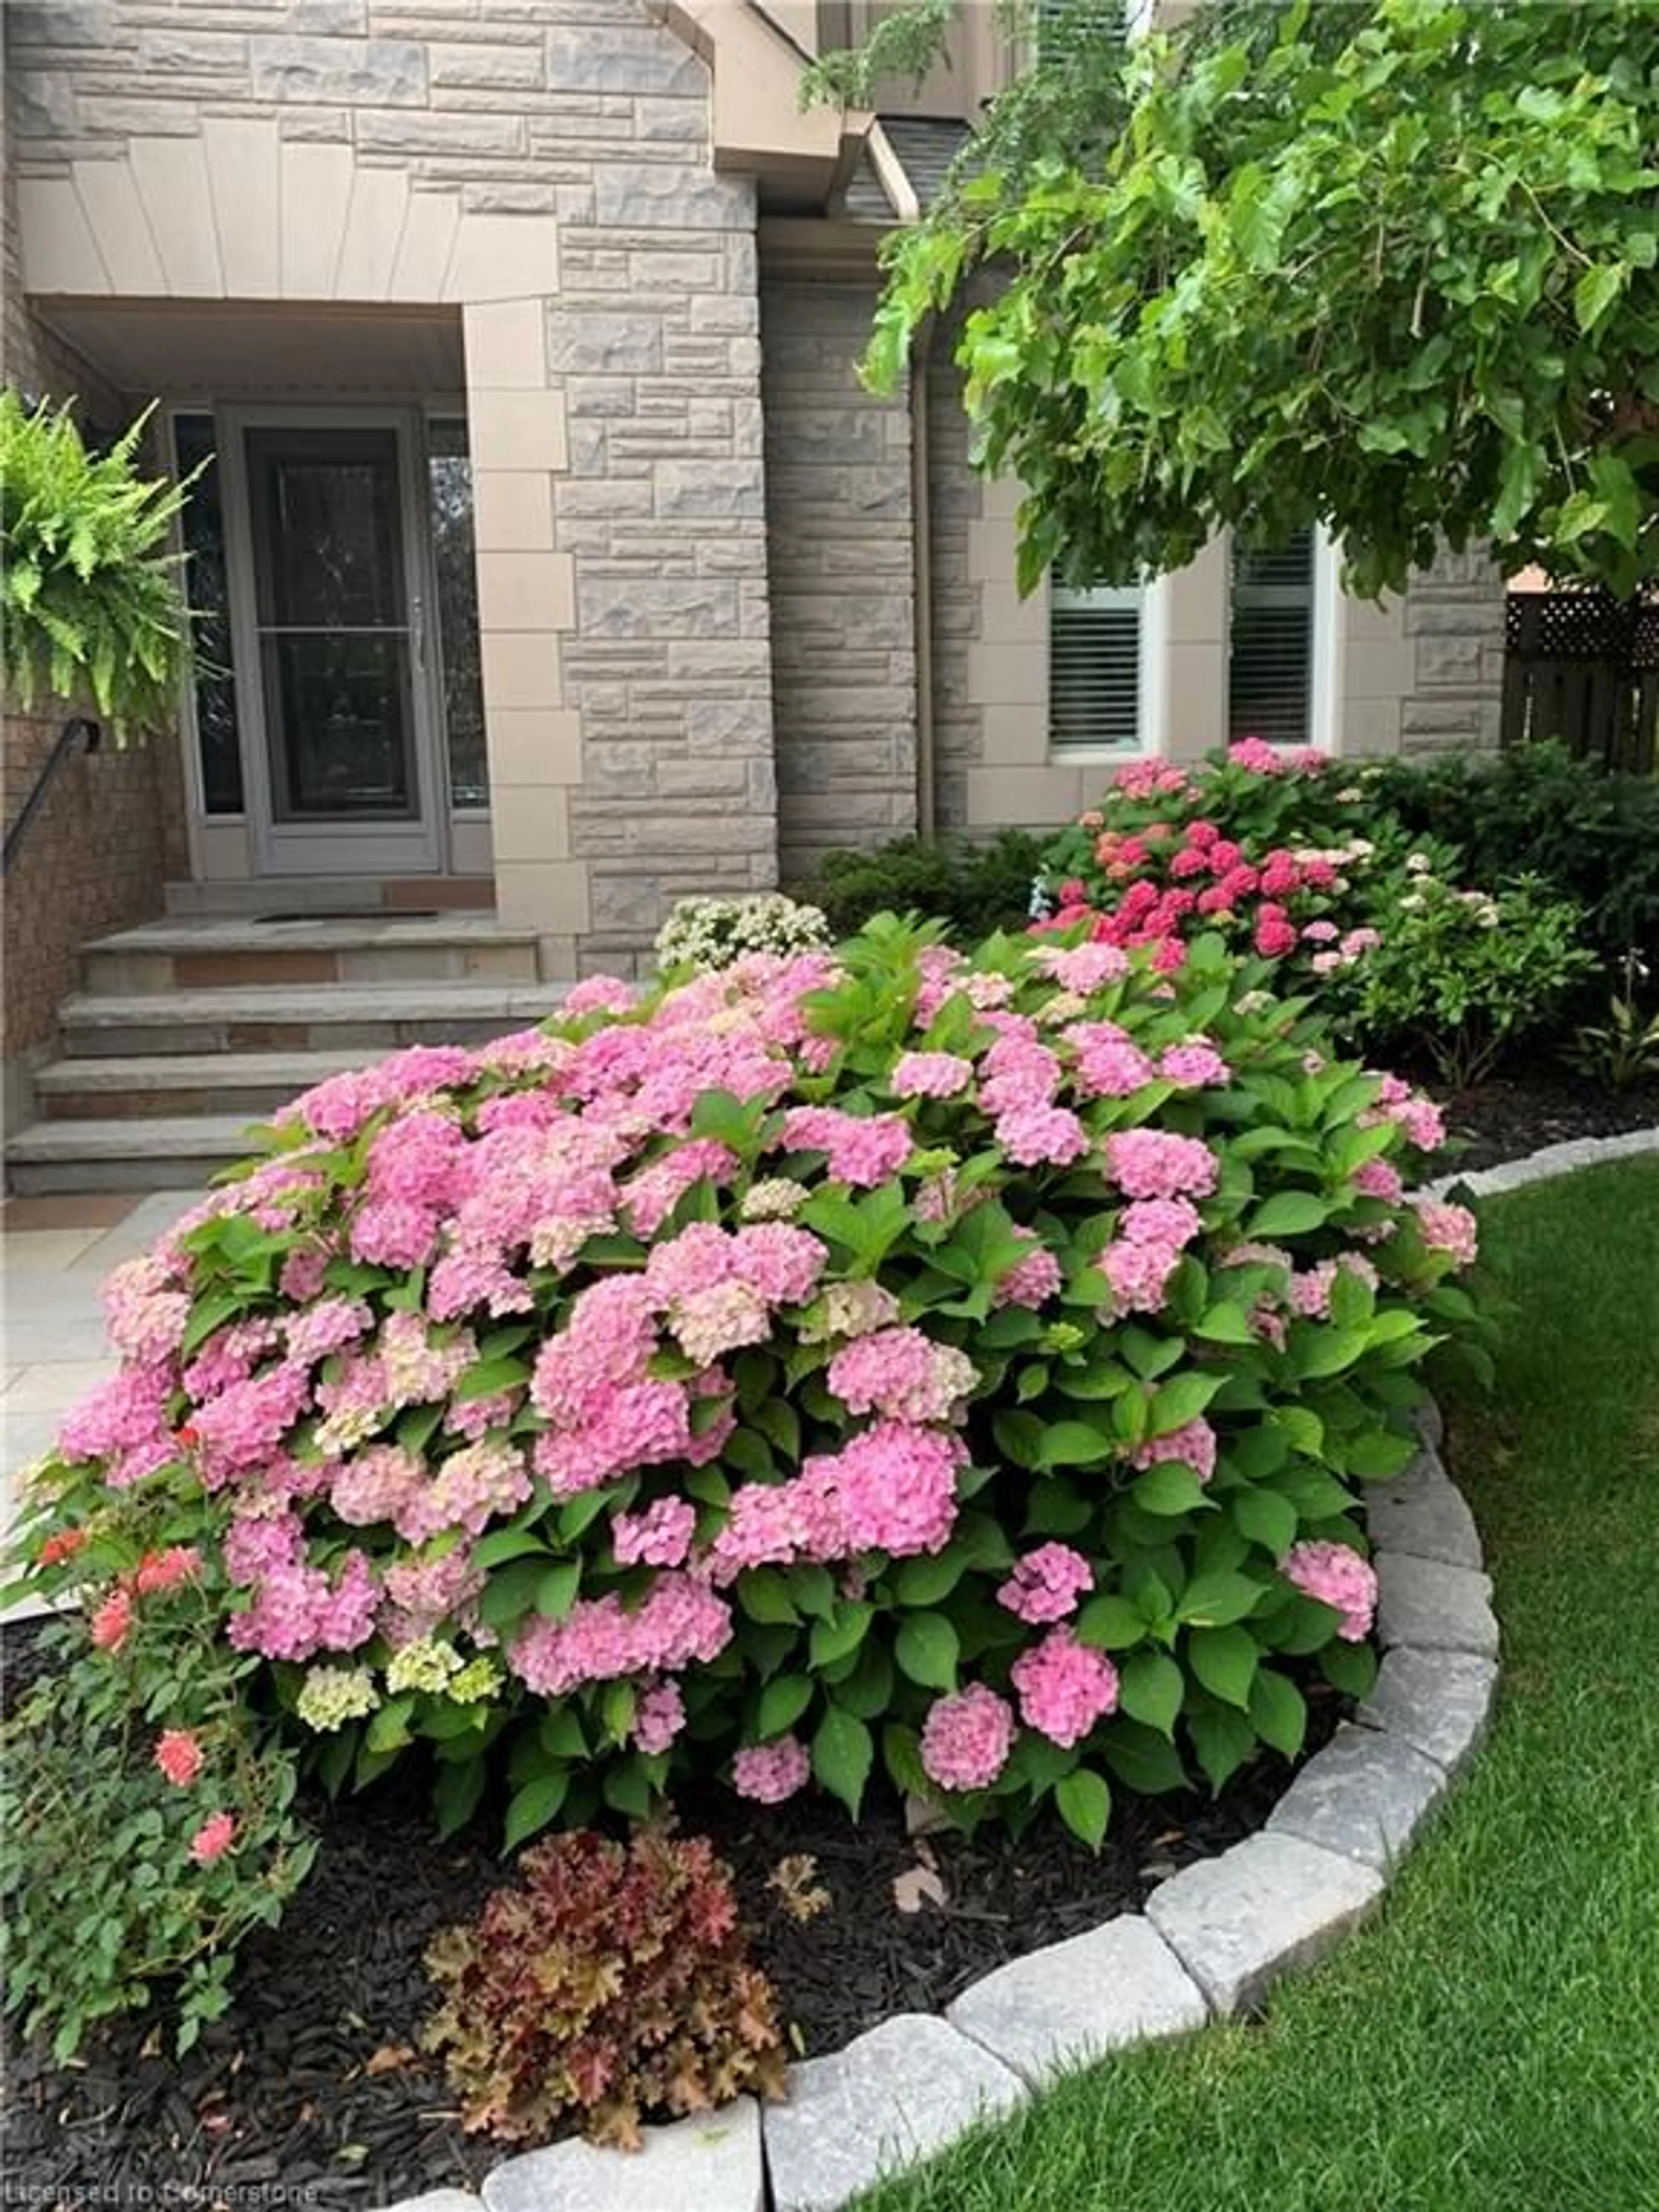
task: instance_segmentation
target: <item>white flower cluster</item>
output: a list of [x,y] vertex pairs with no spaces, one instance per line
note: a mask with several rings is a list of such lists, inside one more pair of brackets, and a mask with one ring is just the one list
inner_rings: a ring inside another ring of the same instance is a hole
[[728,966],[748,953],[766,952],[784,955],[826,947],[833,941],[826,918],[820,908],[773,893],[738,899],[693,898],[678,902],[655,939],[655,951],[663,969],[688,967],[701,972],[713,972]]
[[1498,902],[1491,893],[1480,890],[1455,890],[1434,876],[1432,860],[1425,854],[1414,851],[1407,856],[1405,865],[1412,881],[1412,889],[1396,901],[1400,911],[1412,913],[1423,911],[1437,900],[1443,905],[1449,899],[1465,908],[1480,927],[1491,930],[1498,927],[1502,917]]

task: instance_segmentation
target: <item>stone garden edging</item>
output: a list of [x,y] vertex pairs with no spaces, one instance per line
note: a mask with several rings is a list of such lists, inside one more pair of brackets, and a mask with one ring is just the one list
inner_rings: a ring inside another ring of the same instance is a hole
[[[938,2014],[896,2014],[836,2053],[791,2067],[789,2102],[762,2109],[749,2098],[716,2114],[647,2130],[645,2150],[627,2155],[572,2141],[512,2158],[485,2178],[482,2197],[447,2188],[401,2202],[392,2212],[834,2212],[880,2177],[940,2151],[979,2120],[1006,2112],[1069,2067],[1135,2042],[1176,2035],[1258,2008],[1275,1979],[1317,1959],[1376,1906],[1400,1860],[1483,1741],[1498,1674],[1498,1631],[1473,1515],[1440,1459],[1441,1420],[1431,1405],[1419,1422],[1423,1448],[1402,1476],[1370,1492],[1367,1519],[1380,1585],[1376,1636],[1385,1655],[1370,1698],[1301,1770],[1261,1829],[1214,1858],[1198,1861],[1154,1889],[1145,1908],[994,1969]],[[1525,1158],[1432,1186],[1492,1196],[1613,1160],[1659,1152],[1659,1128],[1550,1146]]]

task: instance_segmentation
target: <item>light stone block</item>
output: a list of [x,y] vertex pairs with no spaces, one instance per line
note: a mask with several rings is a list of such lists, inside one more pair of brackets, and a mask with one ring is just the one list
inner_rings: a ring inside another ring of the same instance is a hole
[[574,603],[573,565],[570,555],[550,551],[508,552],[480,551],[477,557],[480,625],[484,631],[557,631],[571,627]]
[[568,856],[571,851],[567,787],[552,781],[507,785],[491,776],[493,847],[497,867],[519,862],[537,863]]
[[281,288],[285,299],[331,300],[334,296],[337,268],[353,184],[353,156],[349,146],[287,141],[281,148]]
[[357,167],[355,171],[335,279],[335,295],[341,301],[382,301],[389,297],[410,201],[409,179],[406,171]]
[[486,631],[480,636],[487,717],[492,717],[499,710],[520,710],[561,707],[565,702],[556,635],[545,634]]
[[446,299],[461,301],[534,299],[556,293],[558,287],[558,224],[553,216],[538,214],[469,214],[463,218],[443,290]]
[[392,271],[390,297],[404,302],[438,303],[450,296],[446,286],[460,224],[460,198],[458,191],[434,191],[411,188],[403,232]]
[[1377,1547],[1477,1570],[1483,1563],[1480,1540],[1472,1512],[1433,1449],[1426,1447],[1400,1476],[1389,1482],[1370,1486],[1364,1494],[1368,1528],[1371,1542]]
[[219,240],[227,295],[258,299],[276,297],[281,290],[280,154],[276,125],[267,118],[204,118],[201,131],[215,204],[220,210],[234,210],[234,219],[221,222]]
[[1358,1709],[1358,1719],[1363,1725],[1388,1731],[1435,1761],[1454,1777],[1468,1764],[1484,1740],[1494,1698],[1498,1671],[1494,1661],[1468,1653],[1401,1648],[1386,1654],[1370,1697]]
[[140,202],[130,165],[125,161],[91,161],[73,163],[74,185],[94,239],[99,257],[117,293],[155,297],[165,294],[166,285],[160,258]]
[[222,297],[223,288],[211,185],[202,142],[194,138],[135,138],[131,145],[129,157],[150,230],[162,264],[169,292],[176,296]]
[[112,39],[112,19],[108,0],[8,0],[5,14],[6,44],[12,48],[36,46],[53,47],[108,47]]
[[1499,1647],[1498,1627],[1491,1607],[1492,1583],[1483,1572],[1399,1553],[1381,1550],[1373,1559],[1379,1582],[1376,1630],[1384,1650],[1401,1644],[1426,1650],[1462,1650],[1496,1658]]
[[430,81],[434,87],[542,90],[545,82],[545,64],[540,44],[512,46],[478,42],[447,43],[434,40],[426,47]]
[[557,374],[612,376],[659,373],[664,364],[662,319],[651,312],[573,310],[556,302],[548,336],[549,368]]
[[1140,1915],[1125,1914],[1080,1936],[1052,1945],[1008,1963],[973,1984],[945,2010],[947,2021],[1012,2069],[1034,2087],[1067,2069],[1125,2044],[1188,2033],[1204,2025],[1209,2014],[1204,1995],[1151,1924]]
[[16,187],[26,289],[33,292],[100,295],[109,292],[112,282],[101,258],[87,215],[70,179],[21,179]]
[[552,550],[555,544],[551,475],[541,471],[480,471],[474,477],[474,543],[480,551]]
[[502,921],[510,927],[533,928],[542,936],[580,937],[591,928],[591,904],[587,865],[555,854],[544,860],[495,862],[496,908]]
[[599,167],[595,177],[595,219],[598,224],[627,229],[660,228],[677,229],[745,229],[755,219],[754,187],[748,180],[718,176],[707,170],[667,163],[635,165],[617,161]]
[[255,100],[307,105],[379,107],[422,105],[428,94],[426,47],[420,41],[283,35],[254,37],[250,43],[251,86]]
[[[574,711],[548,708],[519,709],[499,707],[491,702],[487,710],[488,749],[492,788],[498,793],[509,789],[580,784],[583,768],[581,719]],[[501,809],[499,800],[495,809],[499,830]]]
[[1447,1778],[1442,1766],[1391,1734],[1346,1725],[1304,1766],[1268,1819],[1267,1831],[1294,1836],[1387,1873],[1407,1851],[1421,1823],[1444,1794]]
[[763,471],[757,461],[663,461],[654,471],[657,514],[666,518],[760,518],[765,514]]
[[1369,1912],[1383,1893],[1383,1879],[1375,1869],[1291,1835],[1261,1832],[1222,1854],[1188,1867],[1153,1891],[1146,1914],[1219,2013],[1225,2015],[1256,2008],[1277,1978],[1317,1959]]
[[508,2160],[485,2179],[483,2198],[485,2212],[764,2212],[765,2187],[759,2114],[755,2100],[744,2097],[718,2112],[645,2130],[643,2148],[629,2154],[574,2140]]
[[483,2199],[471,2193],[455,2189],[444,2188],[425,2193],[416,2197],[398,2201],[390,2212],[483,2212]]
[[471,302],[463,307],[463,326],[468,384],[472,392],[545,390],[547,381],[546,303],[537,298]]
[[563,395],[556,391],[489,391],[476,395],[470,414],[470,439],[473,465],[477,469],[562,471],[568,465],[568,454]]
[[636,30],[612,22],[607,25],[602,36],[586,26],[555,27],[549,31],[547,46],[548,83],[555,90],[698,96],[706,94],[708,79],[704,67],[684,41],[665,29],[642,25]]
[[775,2212],[832,2212],[878,2178],[941,2150],[981,2118],[1006,2113],[1023,2099],[1024,2087],[1011,2070],[935,2015],[910,2014],[893,2016],[834,2056],[806,2061],[791,2069],[789,2102],[768,2108],[763,2122]]

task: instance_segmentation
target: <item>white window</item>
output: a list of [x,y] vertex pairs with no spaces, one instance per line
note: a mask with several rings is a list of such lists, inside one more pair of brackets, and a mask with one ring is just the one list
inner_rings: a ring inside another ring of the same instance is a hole
[[1285,745],[1304,745],[1321,740],[1316,712],[1316,631],[1317,558],[1315,531],[1300,531],[1283,547],[1270,550],[1249,550],[1235,543],[1232,551],[1229,670],[1228,733],[1231,742],[1252,737]]
[[1050,745],[1055,753],[1139,749],[1142,730],[1142,657],[1145,597],[1142,586],[1074,588],[1054,585],[1050,591],[1049,648]]

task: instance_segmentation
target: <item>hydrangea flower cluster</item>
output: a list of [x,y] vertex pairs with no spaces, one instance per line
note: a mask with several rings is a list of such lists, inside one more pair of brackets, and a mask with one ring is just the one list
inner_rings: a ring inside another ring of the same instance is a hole
[[1248,737],[1192,769],[1136,762],[1118,769],[1104,800],[1057,841],[1045,869],[1045,910],[1036,927],[1069,933],[1084,927],[1096,942],[1119,947],[1148,946],[1156,964],[1167,969],[1179,965],[1184,944],[1200,931],[1218,930],[1235,945],[1324,981],[1353,969],[1382,941],[1377,923],[1412,890],[1401,855],[1366,833],[1365,792],[1331,773],[1332,762],[1316,749],[1279,747]]
[[[549,1026],[477,1048],[420,1048],[317,1086],[282,1115],[269,1149],[108,1286],[122,1368],[70,1418],[44,1486],[81,1506],[40,1525],[37,1570],[55,1588],[82,1573],[86,1498],[94,1522],[160,1496],[197,1540],[87,1589],[94,1642],[118,1651],[145,1587],[211,1565],[227,1589],[224,1642],[258,1658],[327,1777],[374,1771],[412,1741],[440,1744],[443,1818],[465,1819],[495,1759],[519,1777],[508,1830],[645,1807],[678,1776],[714,1773],[769,1804],[815,1781],[856,1810],[878,1756],[897,1785],[1019,1812],[1080,1767],[1109,1772],[1121,1726],[1146,1729],[1135,1646],[1171,1654],[1191,1687],[1192,1735],[1165,1715],[1172,1779],[1243,1754],[1203,1728],[1202,1638],[1217,1600],[1258,1639],[1261,1664],[1346,1641],[1363,1611],[1358,1540],[1337,1500],[1407,1455],[1398,1371],[1468,1310],[1451,1277],[1474,1255],[1474,1223],[1456,1206],[1408,1203],[1413,1156],[1442,1133],[1428,1102],[1340,1058],[1323,1029],[1260,991],[1217,936],[1194,939],[1178,970],[1150,942],[1051,932],[963,955],[890,921],[844,950],[763,953],[651,988],[591,978]],[[1176,884],[1219,885],[1244,864],[1197,819]],[[1145,804],[1182,798],[1160,769]]]
[[750,953],[785,955],[828,945],[831,936],[825,915],[819,908],[794,901],[780,893],[765,893],[744,898],[696,897],[679,901],[657,935],[654,950],[664,969],[687,967],[701,972],[715,972]]

